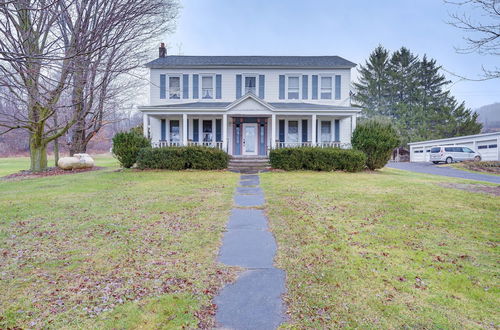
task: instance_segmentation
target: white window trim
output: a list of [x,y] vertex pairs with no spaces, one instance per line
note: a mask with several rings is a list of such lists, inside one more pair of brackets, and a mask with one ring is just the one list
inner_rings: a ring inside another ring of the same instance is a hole
[[[318,91],[318,99],[321,100],[335,100],[335,74],[321,74],[320,76],[319,74]],[[323,98],[321,97],[322,91],[322,78],[327,78],[327,77],[331,79],[331,98]]]
[[256,80],[256,89],[255,94],[257,97],[259,90],[259,74],[247,73],[249,74],[242,74],[241,94],[241,95],[245,95],[245,78],[248,77],[254,77]]
[[[285,75],[285,89],[286,97],[284,97],[288,100],[296,101],[300,101],[302,98],[302,74],[289,74]],[[297,99],[295,99],[289,98],[289,78],[291,77],[297,77],[299,80],[299,94]]]
[[[182,74],[165,74],[166,78],[166,99],[169,100],[174,101],[178,101],[182,100],[183,92],[183,87]],[[171,77],[175,77],[179,78],[179,90],[180,90],[178,99],[170,97],[170,79]]]
[[[216,91],[215,74],[209,74],[203,73],[205,74],[199,74],[199,99],[202,100],[212,100],[216,98]],[[212,77],[212,98],[203,98],[203,92],[202,94],[203,88],[202,84],[203,78],[204,77]]]

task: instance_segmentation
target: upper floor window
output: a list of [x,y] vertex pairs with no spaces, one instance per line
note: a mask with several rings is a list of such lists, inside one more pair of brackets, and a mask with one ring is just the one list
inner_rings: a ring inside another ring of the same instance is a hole
[[180,77],[178,76],[170,76],[169,79],[169,98],[172,99],[180,99],[181,94],[180,83]]
[[321,95],[320,93],[321,99],[332,99],[333,91],[333,86],[332,77],[330,76],[324,76],[322,77],[321,78]]
[[213,99],[213,94],[214,90],[213,83],[213,76],[202,76],[202,92],[201,94],[203,99]]
[[299,99],[300,84],[300,80],[299,76],[289,76],[288,79],[288,99]]
[[252,93],[256,95],[257,85],[257,80],[256,76],[245,76],[244,83],[244,94],[248,93]]

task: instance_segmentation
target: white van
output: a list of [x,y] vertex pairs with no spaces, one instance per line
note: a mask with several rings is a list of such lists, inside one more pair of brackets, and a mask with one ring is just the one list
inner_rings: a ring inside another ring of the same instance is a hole
[[449,164],[453,162],[469,160],[480,161],[481,159],[481,155],[469,147],[463,146],[435,146],[430,149],[430,160],[435,164],[442,162]]

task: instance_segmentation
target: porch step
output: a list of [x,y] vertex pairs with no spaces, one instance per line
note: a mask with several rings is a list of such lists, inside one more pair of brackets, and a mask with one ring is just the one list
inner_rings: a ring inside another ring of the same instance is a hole
[[269,159],[268,157],[231,157],[228,168],[230,171],[241,172],[257,172],[271,169],[270,168]]

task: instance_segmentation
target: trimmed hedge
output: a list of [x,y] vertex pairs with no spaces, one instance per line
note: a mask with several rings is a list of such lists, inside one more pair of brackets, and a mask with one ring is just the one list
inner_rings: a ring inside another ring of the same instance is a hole
[[129,168],[133,166],[136,162],[139,151],[143,148],[150,147],[150,141],[141,134],[133,131],[129,132],[120,132],[116,134],[113,138],[113,143],[112,152],[117,159],[120,163],[122,167]]
[[137,167],[141,169],[158,169],[179,170],[190,169],[211,170],[224,169],[228,167],[229,158],[228,154],[221,150],[208,147],[191,146],[187,147],[173,147],[151,148],[145,148],[140,151],[137,158]]
[[362,152],[357,150],[334,148],[304,147],[290,148],[275,149],[271,150],[269,157],[271,166],[276,169],[281,169],[289,171],[296,170],[334,171],[337,170],[351,172],[357,172],[365,169],[366,155]]

